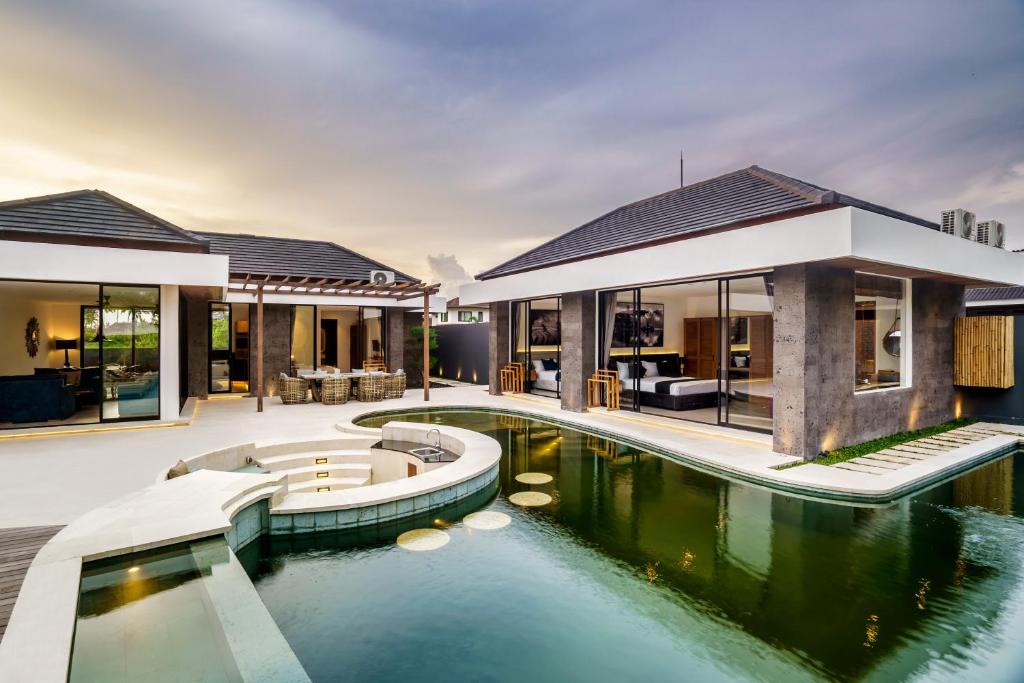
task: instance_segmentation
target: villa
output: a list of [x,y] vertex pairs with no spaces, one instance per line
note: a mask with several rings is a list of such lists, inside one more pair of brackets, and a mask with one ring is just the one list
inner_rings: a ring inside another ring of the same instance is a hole
[[176,420],[188,397],[206,398],[209,394],[275,395],[279,374],[293,375],[326,367],[346,372],[373,361],[396,370],[403,367],[406,312],[425,307],[436,288],[348,249],[326,241],[187,231],[103,191],[85,190],[0,203],[0,320],[4,348],[0,356],[0,428],[48,427],[144,420]]
[[446,306],[446,311],[442,312],[431,313],[431,323],[435,325],[458,324],[467,324],[488,322],[489,307],[485,305],[463,305],[457,296],[448,300]]
[[754,166],[621,206],[477,276],[477,281],[460,288],[461,304],[490,304],[489,382],[492,394],[502,393],[501,371],[512,363],[522,364],[524,391],[557,398],[563,410],[578,412],[588,409],[588,383],[598,370],[618,373],[622,409],[772,434],[774,451],[811,459],[824,451],[951,420],[957,411],[953,375],[955,321],[965,313],[965,289],[1022,284],[1020,255],[943,232],[940,224]]

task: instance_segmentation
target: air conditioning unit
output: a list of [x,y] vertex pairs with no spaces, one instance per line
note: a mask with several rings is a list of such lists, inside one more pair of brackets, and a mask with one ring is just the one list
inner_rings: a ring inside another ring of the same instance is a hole
[[941,231],[946,234],[958,236],[967,239],[974,239],[975,223],[975,214],[969,211],[961,209],[942,210],[941,217]]
[[978,222],[976,230],[976,241],[980,243],[999,248],[1004,248],[1005,240],[1005,227],[1003,223],[993,220]]
[[380,286],[390,285],[395,283],[395,274],[393,271],[377,270],[372,270],[370,273],[370,280],[373,285]]

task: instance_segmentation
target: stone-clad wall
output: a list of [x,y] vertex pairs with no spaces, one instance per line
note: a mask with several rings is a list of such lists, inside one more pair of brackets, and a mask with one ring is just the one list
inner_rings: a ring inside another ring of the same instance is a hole
[[561,378],[560,391],[562,409],[580,413],[586,409],[586,389],[587,381],[595,372],[596,334],[595,316],[596,312],[596,292],[591,290],[563,294],[561,302],[561,340],[560,363]]
[[509,301],[504,301],[490,303],[488,339],[488,375],[489,393],[493,395],[500,395],[500,371],[509,362],[510,332]]
[[774,447],[776,451],[812,458],[821,452],[912,429],[917,429],[952,419],[954,411],[954,391],[952,381],[954,319],[963,311],[963,287],[929,280],[912,281],[912,387],[854,394],[855,356],[854,271],[820,264],[803,264],[776,269],[774,291],[775,352]]
[[386,323],[387,327],[386,336],[386,353],[385,358],[388,370],[393,371],[405,368],[404,356],[405,352],[405,309],[392,307],[393,308],[385,308]]
[[[291,325],[290,304],[264,304],[264,328],[263,347],[264,369],[264,395],[277,395],[277,378],[281,372],[289,373],[290,367]],[[256,326],[257,326],[255,305],[252,310],[252,318],[250,324],[250,365],[251,393],[256,394]]]
[[186,297],[181,298],[185,311],[185,337],[187,361],[186,375],[187,379],[187,395],[203,399],[208,398],[209,384],[208,345],[209,329],[209,302],[206,298]]

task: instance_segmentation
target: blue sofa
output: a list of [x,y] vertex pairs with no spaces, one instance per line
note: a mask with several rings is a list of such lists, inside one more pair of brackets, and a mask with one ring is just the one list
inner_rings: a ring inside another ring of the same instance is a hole
[[63,377],[48,375],[0,376],[0,422],[13,422],[18,423],[68,419],[75,411],[75,399],[71,388],[65,386]]

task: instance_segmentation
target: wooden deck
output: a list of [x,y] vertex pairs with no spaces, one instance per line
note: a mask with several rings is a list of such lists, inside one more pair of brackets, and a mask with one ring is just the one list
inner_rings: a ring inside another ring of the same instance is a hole
[[26,572],[39,549],[63,527],[59,526],[41,526],[4,529],[0,529],[0,640],[3,637]]

